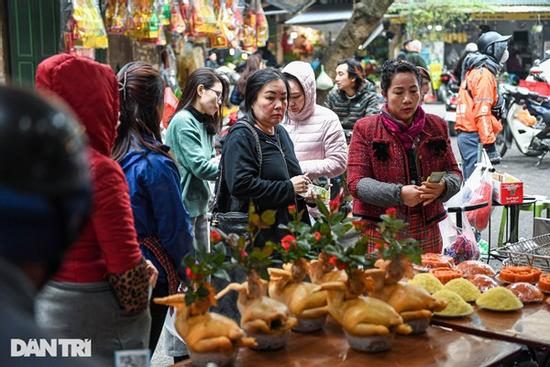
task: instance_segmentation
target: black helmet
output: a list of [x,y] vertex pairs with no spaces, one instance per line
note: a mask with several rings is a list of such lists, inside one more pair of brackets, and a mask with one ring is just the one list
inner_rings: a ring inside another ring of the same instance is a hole
[[50,103],[33,93],[18,89],[0,86],[0,257],[17,264],[28,262],[41,262],[47,264],[49,272],[56,271],[65,250],[73,243],[89,215],[91,203],[91,191],[85,144],[83,140],[83,132],[74,118],[61,107]]
[[477,44],[479,53],[485,54],[493,58],[497,61],[500,60],[506,48],[507,44],[511,37],[510,35],[506,36],[503,36],[497,32],[493,31],[488,32],[484,33],[479,37]]

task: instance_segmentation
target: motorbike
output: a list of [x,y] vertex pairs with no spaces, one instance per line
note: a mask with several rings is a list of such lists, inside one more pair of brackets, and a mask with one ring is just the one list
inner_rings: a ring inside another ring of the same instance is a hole
[[536,156],[539,158],[535,166],[539,166],[544,158],[550,150],[550,98],[528,90],[525,88],[502,85],[502,96],[504,99],[504,116],[501,121],[503,126],[502,132],[497,135],[496,146],[502,158],[514,142],[521,153],[527,156]]
[[444,102],[446,107],[445,119],[448,123],[449,131],[450,136],[456,136],[456,132],[454,128],[456,120],[456,110],[458,98],[459,87],[460,87],[456,78],[452,73],[445,71],[441,75],[441,84],[438,90],[438,96],[440,100]]

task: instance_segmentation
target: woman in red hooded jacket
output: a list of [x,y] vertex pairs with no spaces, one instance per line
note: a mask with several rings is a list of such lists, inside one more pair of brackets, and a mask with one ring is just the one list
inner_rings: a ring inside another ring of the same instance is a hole
[[90,170],[93,182],[93,210],[91,218],[77,242],[67,253],[60,270],[44,288],[37,302],[37,321],[57,337],[91,339],[93,357],[103,361],[107,365],[113,365],[115,350],[147,348],[150,324],[148,305],[148,287],[155,279],[141,253],[137,240],[126,180],[120,166],[110,158],[116,134],[119,110],[119,88],[117,79],[110,67],[86,58],[65,54],[50,57],[39,65],[36,74],[36,88],[61,98],[72,108],[86,132],[89,145]]
[[[420,83],[421,79],[418,69],[409,62],[397,60],[387,60],[382,69],[381,86],[386,103],[380,113],[359,120],[355,125],[349,150],[348,171],[348,186],[354,198],[353,214],[366,220],[367,233],[376,237],[376,223],[388,207],[395,207],[397,216],[409,223],[405,236],[417,239],[423,252],[442,252],[442,241],[438,223],[447,216],[442,204],[459,190],[462,177],[452,151],[445,122],[439,117],[425,113],[420,105]],[[428,182],[427,178],[434,172],[446,172],[438,182]]]

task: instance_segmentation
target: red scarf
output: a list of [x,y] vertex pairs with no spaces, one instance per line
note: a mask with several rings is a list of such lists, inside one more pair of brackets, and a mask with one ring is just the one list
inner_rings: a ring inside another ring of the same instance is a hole
[[418,107],[411,123],[407,125],[395,119],[387,110],[387,105],[384,105],[382,112],[382,122],[390,132],[397,136],[405,149],[408,150],[412,148],[415,140],[423,129],[426,121],[424,112],[421,106]]

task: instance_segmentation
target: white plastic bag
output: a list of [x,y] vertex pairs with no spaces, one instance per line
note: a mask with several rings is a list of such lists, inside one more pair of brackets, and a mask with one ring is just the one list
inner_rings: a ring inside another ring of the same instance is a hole
[[443,254],[451,256],[456,264],[468,260],[477,260],[480,256],[480,252],[472,227],[468,221],[466,213],[462,211],[462,228],[458,228],[454,222],[451,215],[439,223],[439,226],[443,242]]
[[446,204],[447,207],[463,207],[487,202],[487,206],[479,209],[466,212],[466,216],[470,224],[479,231],[483,230],[487,227],[491,213],[492,205],[492,165],[486,152],[482,149],[482,154],[479,162],[471,175],[458,193],[453,196]]
[[316,83],[317,89],[322,90],[328,90],[332,88],[334,84],[332,80],[329,75],[325,72],[324,67],[325,66],[321,65],[321,71],[319,75],[316,80]]
[[164,350],[165,354],[172,357],[176,356],[177,357],[187,355],[189,354],[187,347],[185,343],[175,328],[176,314],[175,308],[169,307],[166,316],[163,328],[164,328]]

